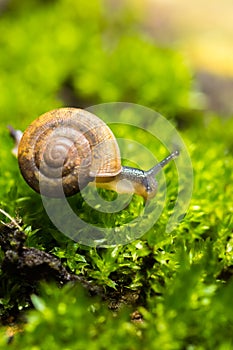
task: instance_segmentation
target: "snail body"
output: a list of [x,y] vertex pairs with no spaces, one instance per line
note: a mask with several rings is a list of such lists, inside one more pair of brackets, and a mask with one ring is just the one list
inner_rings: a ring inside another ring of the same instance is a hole
[[15,138],[18,145],[18,159],[19,167],[24,178],[29,185],[37,192],[50,197],[72,196],[86,186],[89,182],[94,182],[96,186],[108,189],[113,190],[119,193],[135,193],[140,195],[145,199],[156,196],[157,187],[156,174],[161,168],[178,155],[178,150],[172,153],[162,161],[149,170],[145,171],[135,168],[122,166],[119,147],[113,134],[109,127],[99,118],[93,114],[82,109],[72,108],[61,108],[45,113],[34,121],[18,139],[14,136],[14,128],[10,129],[11,135]]

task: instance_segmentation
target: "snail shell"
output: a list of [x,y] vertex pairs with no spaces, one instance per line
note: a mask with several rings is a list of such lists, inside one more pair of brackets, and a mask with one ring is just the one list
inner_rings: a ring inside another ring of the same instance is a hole
[[18,160],[20,169],[23,176],[26,181],[34,190],[47,196],[55,197],[59,197],[63,195],[63,191],[66,196],[73,195],[96,178],[115,176],[121,172],[121,160],[119,148],[112,132],[106,124],[100,119],[94,115],[82,109],[70,108],[61,108],[46,113],[41,116],[32,123],[25,131],[20,141],[18,151]]

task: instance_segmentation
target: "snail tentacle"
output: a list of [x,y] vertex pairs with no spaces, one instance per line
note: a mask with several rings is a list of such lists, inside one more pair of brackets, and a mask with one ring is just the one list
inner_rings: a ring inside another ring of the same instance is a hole
[[178,157],[180,152],[177,150],[175,150],[165,158],[153,167],[147,171],[145,172],[146,176],[155,176],[161,169],[162,168],[166,165],[172,160]]

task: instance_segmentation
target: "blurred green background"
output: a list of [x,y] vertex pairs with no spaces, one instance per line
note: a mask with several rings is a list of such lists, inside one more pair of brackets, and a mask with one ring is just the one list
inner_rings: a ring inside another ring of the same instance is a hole
[[[226,78],[233,75],[230,60],[230,45],[231,33],[230,28],[214,19],[218,19],[218,7],[209,1],[197,12],[198,4],[186,4],[182,1],[176,2],[148,1],[144,3],[129,1],[94,0],[87,4],[84,0],[42,1],[37,0],[11,1],[4,0],[0,9],[1,50],[0,61],[0,120],[5,123],[10,122],[18,126],[24,127],[38,115],[52,108],[65,105],[84,107],[100,103],[122,101],[137,103],[153,108],[169,117],[182,115],[182,118],[191,118],[187,110],[205,107],[227,113],[232,112],[229,98],[232,91],[231,79]],[[232,9],[226,0],[220,8],[226,15]],[[221,47],[218,39],[221,34]],[[231,23],[226,17],[225,23]],[[199,94],[204,91],[207,95]]]
[[0,101],[0,110],[1,122],[11,122],[17,127],[24,127],[37,116],[48,110],[65,105],[83,107],[105,102],[123,101],[136,103],[151,107],[170,117],[176,116],[193,107],[199,108],[192,86],[192,72],[186,59],[178,51],[171,49],[168,44],[165,48],[157,44],[151,35],[143,31],[142,25],[144,18],[138,7],[133,6],[133,3],[94,0],[87,4],[84,0],[32,1],[9,1],[1,11],[0,26],[1,35],[0,42],[1,51],[0,60],[0,86],[1,90]]

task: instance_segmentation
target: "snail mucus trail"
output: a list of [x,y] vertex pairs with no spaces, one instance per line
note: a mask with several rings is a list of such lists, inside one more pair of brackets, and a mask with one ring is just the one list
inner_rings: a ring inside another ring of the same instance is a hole
[[[155,176],[164,166],[179,155],[179,151],[176,150],[150,169],[146,171],[131,167],[121,165],[121,160],[119,147],[113,134],[109,127],[99,118],[93,114],[82,109],[72,108],[61,108],[47,112],[35,120],[23,133],[8,126],[11,135],[15,141],[14,153],[17,153],[19,167],[24,178],[29,185],[37,192],[50,197],[61,197],[60,187],[62,182],[62,195],[71,196],[78,192],[90,182],[92,182],[98,187],[115,191],[119,193],[134,193],[140,195],[146,200],[152,198],[156,195],[158,185]],[[41,190],[41,183],[43,183],[43,193]]]

